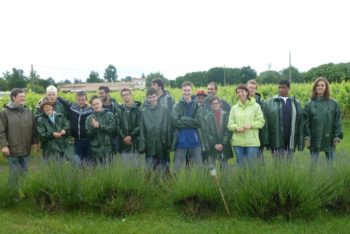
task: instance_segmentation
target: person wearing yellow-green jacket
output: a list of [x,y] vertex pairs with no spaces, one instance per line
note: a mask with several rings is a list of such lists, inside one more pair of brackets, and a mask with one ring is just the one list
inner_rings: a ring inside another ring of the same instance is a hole
[[249,91],[246,85],[238,85],[236,89],[236,93],[239,97],[239,101],[232,107],[230,112],[228,125],[228,129],[233,132],[231,143],[237,159],[237,164],[241,167],[247,164],[251,166],[257,157],[260,145],[259,134],[259,130],[264,126],[265,122],[264,116],[259,104],[257,104],[255,100],[249,97]]

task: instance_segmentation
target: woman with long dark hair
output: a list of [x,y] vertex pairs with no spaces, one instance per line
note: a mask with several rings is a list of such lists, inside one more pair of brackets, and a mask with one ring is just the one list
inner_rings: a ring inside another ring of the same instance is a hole
[[319,77],[313,83],[311,100],[306,103],[304,109],[304,119],[305,123],[304,128],[304,134],[305,144],[310,150],[312,160],[315,164],[321,151],[325,152],[327,160],[331,161],[335,155],[335,147],[343,137],[343,134],[341,124],[341,115],[339,106],[336,100],[332,99],[330,93],[330,86],[328,80],[323,77]]

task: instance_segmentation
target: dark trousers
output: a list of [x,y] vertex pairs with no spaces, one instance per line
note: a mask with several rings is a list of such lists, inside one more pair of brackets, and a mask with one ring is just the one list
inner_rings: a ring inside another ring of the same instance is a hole
[[86,162],[90,160],[91,159],[90,150],[90,141],[86,138],[84,139],[75,139],[74,146],[75,150],[75,154],[78,156],[80,161],[82,162]]

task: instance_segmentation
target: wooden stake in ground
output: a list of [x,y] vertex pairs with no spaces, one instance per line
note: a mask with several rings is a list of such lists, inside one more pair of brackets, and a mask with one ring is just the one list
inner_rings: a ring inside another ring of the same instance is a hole
[[218,177],[216,171],[215,166],[211,166],[209,170],[211,175],[214,179],[219,189],[221,196],[223,202],[228,216],[230,216],[230,212],[227,205],[222,189],[220,185]]

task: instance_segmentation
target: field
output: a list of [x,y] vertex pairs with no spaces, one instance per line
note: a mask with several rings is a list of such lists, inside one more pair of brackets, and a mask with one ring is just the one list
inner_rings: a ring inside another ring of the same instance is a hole
[[[347,115],[350,111],[350,82],[343,82],[341,83],[335,83],[331,84],[331,93],[333,98],[337,100],[339,104],[343,114]],[[307,83],[303,84],[292,84],[291,89],[291,94],[297,97],[301,102],[303,104],[310,98],[312,85],[311,83]],[[232,106],[237,100],[235,93],[235,86],[226,86],[224,87],[219,87],[219,96],[227,101]],[[264,85],[258,88],[258,92],[262,94],[263,99],[266,99],[276,94],[277,92],[277,85]],[[30,92],[29,92],[27,96],[27,107],[34,108],[38,101],[42,96],[42,95]],[[146,90],[134,90],[133,93],[134,100],[144,102]],[[176,100],[179,100],[181,93],[181,89],[169,89],[165,88],[174,96]],[[74,94],[70,93],[62,93],[59,95],[71,101],[74,101]],[[4,104],[9,101],[9,97],[0,97],[0,107],[2,108]],[[114,92],[110,95],[118,100],[118,102],[122,102],[119,93]],[[96,95],[98,93],[89,93],[88,96],[90,97],[95,94]],[[195,90],[198,88],[194,88],[194,92]]]
[[[307,152],[296,154],[292,162],[277,164],[266,153],[265,165],[257,167],[255,171],[244,171],[236,169],[234,160],[230,161],[231,166],[228,172],[222,173],[218,171],[221,184],[231,212],[231,217],[227,216],[216,185],[206,170],[198,169],[180,173],[177,178],[164,181],[159,179],[156,174],[150,174],[141,169],[137,170],[116,164],[108,169],[100,168],[88,170],[77,169],[67,164],[61,165],[42,165],[38,157],[34,157],[29,174],[22,183],[17,195],[12,196],[6,185],[7,175],[7,165],[0,165],[0,233],[157,233],[336,233],[350,233],[350,155],[350,120],[344,120],[343,125],[345,138],[338,147],[337,159],[331,168],[322,158],[315,170],[310,170],[310,162]],[[342,104],[342,111],[346,116],[349,106],[349,83],[344,83],[333,90]],[[310,84],[295,86],[301,101],[305,102],[309,96]],[[235,87],[221,87],[219,96],[225,96],[230,103],[235,102],[231,95]],[[260,90],[265,97],[271,96],[277,86],[262,86]],[[41,96],[30,93],[28,97],[29,106],[33,106]],[[145,93],[137,90],[134,94],[135,99],[142,101]],[[175,88],[171,93],[178,98],[181,92]],[[68,99],[73,100],[73,94],[62,94]],[[119,95],[114,92],[113,96],[119,99]]]

